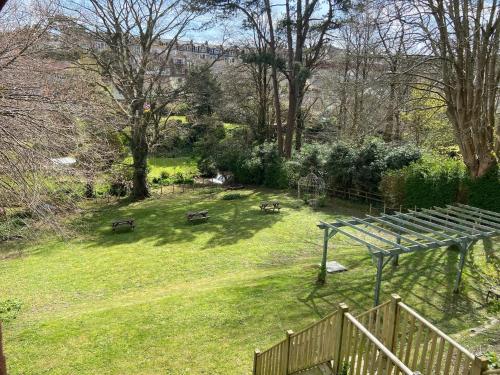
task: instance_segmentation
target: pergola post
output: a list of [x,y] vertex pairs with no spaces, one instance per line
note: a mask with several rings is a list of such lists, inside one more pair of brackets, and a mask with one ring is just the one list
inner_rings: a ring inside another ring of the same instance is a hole
[[373,255],[375,255],[377,259],[377,270],[375,287],[374,296],[374,305],[375,307],[379,305],[379,301],[381,285],[383,268],[384,264],[384,255],[381,253],[377,253]]
[[330,236],[330,231],[328,227],[324,225],[324,236],[323,251],[322,260],[317,282],[320,284],[324,284],[326,280],[326,272],[327,274],[326,267],[328,251],[328,244]]
[[[392,258],[392,266],[395,267],[399,265],[399,254],[394,254]],[[396,239],[396,242],[399,244],[401,244],[401,236],[399,235],[398,236]],[[398,231],[398,235],[399,233]]]
[[462,277],[463,269],[465,262],[466,256],[470,247],[472,243],[468,244],[464,242],[461,242],[459,246],[460,252],[460,256],[459,260],[457,273],[454,286],[453,292],[455,293],[459,293],[459,288],[461,281]]

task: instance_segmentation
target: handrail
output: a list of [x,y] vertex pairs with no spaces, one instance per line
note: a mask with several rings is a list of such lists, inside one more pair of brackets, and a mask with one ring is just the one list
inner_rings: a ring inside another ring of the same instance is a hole
[[412,315],[428,328],[432,330],[443,339],[466,355],[470,360],[474,360],[475,356],[462,346],[443,332],[426,320],[420,315],[415,311],[406,305],[402,301],[397,304],[407,312]]
[[349,313],[345,313],[345,317],[365,335],[368,339],[374,343],[381,352],[386,356],[406,375],[415,375],[415,373],[411,370],[397,357],[387,348],[372,334],[353,316]]
[[391,303],[390,299],[389,301],[386,302],[376,306],[356,316],[357,319],[363,318],[363,317],[381,309],[385,307]]
[[[355,317],[349,313],[347,305],[341,303],[338,310],[297,332],[287,331],[287,337],[264,352],[256,351],[254,358],[254,375],[288,375],[329,362],[338,370],[344,361],[350,359],[354,361],[357,373],[362,369],[363,374],[372,375],[376,365],[379,370],[397,368],[396,374],[410,375],[425,374],[449,374],[452,368],[455,375],[500,375],[500,369],[487,369],[487,358],[477,357],[402,302],[399,296],[393,294],[392,299]],[[418,333],[413,340],[414,331]],[[357,337],[364,337],[361,341]]]

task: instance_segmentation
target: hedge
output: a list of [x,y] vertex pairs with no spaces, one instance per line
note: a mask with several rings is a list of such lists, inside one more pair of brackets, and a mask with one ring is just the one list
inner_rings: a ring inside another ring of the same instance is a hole
[[429,208],[435,206],[442,206],[457,202],[465,203],[486,209],[500,212],[500,180],[496,169],[480,179],[472,179],[468,174],[465,166],[461,160],[435,155],[426,155],[420,160],[398,170],[392,170],[384,173],[380,186],[380,190],[384,196],[385,201],[394,206]]

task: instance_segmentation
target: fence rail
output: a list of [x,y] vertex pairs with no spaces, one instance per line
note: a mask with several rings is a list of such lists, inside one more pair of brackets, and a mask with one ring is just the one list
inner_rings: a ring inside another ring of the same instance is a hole
[[500,370],[488,370],[486,358],[475,356],[426,320],[402,302],[399,296],[393,294],[392,299],[355,317],[349,313],[347,305],[341,304],[340,309],[297,333],[288,330],[286,339],[264,352],[255,351],[253,375],[290,375],[325,363],[330,365],[335,374],[345,373],[349,375],[367,375],[371,374],[386,375],[500,375]]

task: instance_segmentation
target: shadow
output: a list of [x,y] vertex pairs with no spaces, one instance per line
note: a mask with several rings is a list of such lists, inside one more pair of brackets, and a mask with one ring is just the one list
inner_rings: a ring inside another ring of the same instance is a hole
[[[174,194],[156,199],[152,198],[141,202],[121,202],[114,206],[88,213],[82,219],[83,225],[80,225],[90,237],[86,247],[123,245],[146,240],[153,242],[155,246],[163,246],[168,244],[192,242],[200,236],[208,237],[200,249],[205,249],[233,244],[241,240],[249,239],[262,229],[268,228],[288,215],[286,207],[291,198],[286,194],[274,191],[247,190],[245,198],[236,200],[224,200],[220,198],[225,194],[220,192],[215,198],[205,199],[206,195],[200,189],[186,193]],[[111,232],[111,222],[117,218],[130,217],[135,219],[136,226],[135,231]],[[259,201],[277,199],[282,201],[283,208],[281,213],[271,214],[260,213]],[[185,214],[189,211],[200,211],[208,209],[210,218],[206,221],[197,223],[188,222]]]

